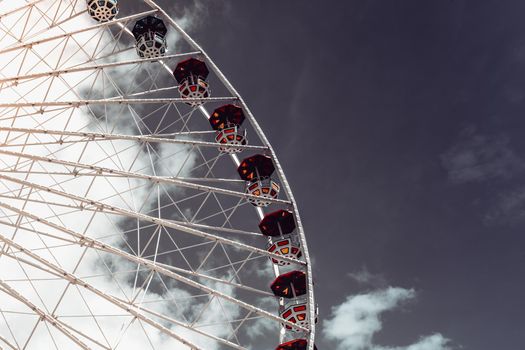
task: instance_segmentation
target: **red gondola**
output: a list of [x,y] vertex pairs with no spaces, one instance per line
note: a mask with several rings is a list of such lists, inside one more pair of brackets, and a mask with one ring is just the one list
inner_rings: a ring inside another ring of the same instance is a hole
[[[279,345],[276,349],[277,350],[305,350],[307,349],[307,345],[308,343],[306,339],[296,339]],[[314,344],[314,350],[317,350],[316,346]]]
[[211,125],[214,130],[221,130],[230,126],[241,126],[245,119],[245,116],[242,108],[231,104],[227,104],[215,109],[209,119]]
[[[297,325],[303,327],[308,327],[309,323],[308,321],[307,308],[307,302],[297,301],[287,305],[281,309],[280,316],[284,319]],[[285,328],[296,332],[300,331],[299,329],[292,327],[288,325],[285,325]]]
[[210,92],[209,85],[206,81],[209,71],[204,61],[194,58],[190,58],[178,63],[173,73],[175,78],[179,84],[178,88],[181,98],[186,99],[195,99],[197,100],[185,102],[190,106],[195,107],[200,105],[204,102],[198,99],[210,97]]
[[[290,258],[297,259],[301,258],[302,252],[300,248],[300,244],[297,236],[291,235],[286,235],[279,239],[272,239],[268,246],[267,251],[286,257]],[[272,257],[271,256],[272,263],[276,264],[280,266],[286,266],[291,264],[291,262]]]
[[265,235],[274,237],[288,234],[294,231],[296,227],[294,218],[292,212],[285,210],[279,210],[268,214],[263,218],[259,224],[259,228],[261,232]]
[[246,132],[242,131],[240,127],[245,118],[242,108],[231,104],[230,104],[219,107],[210,116],[209,121],[213,129],[217,131],[215,139],[218,144],[220,144],[219,151],[227,153],[237,153],[243,151],[242,147],[225,147],[221,145],[247,145]]
[[204,80],[208,77],[209,71],[204,61],[194,58],[190,58],[185,60],[178,63],[173,73],[178,83],[181,84],[187,79],[192,76],[200,78]]
[[241,178],[246,181],[252,181],[258,178],[270,177],[274,173],[275,169],[272,159],[270,157],[260,154],[258,154],[245,159],[241,163],[238,168],[238,172]]
[[238,172],[241,178],[247,182],[246,193],[260,198],[250,198],[247,200],[255,206],[263,207],[268,206],[271,202],[267,200],[277,198],[280,188],[280,187],[271,177],[275,169],[272,159],[266,155],[257,154],[242,161],[238,168]]
[[295,298],[306,294],[307,289],[306,276],[304,272],[296,270],[281,275],[277,277],[271,285],[271,289],[274,294],[279,297],[288,298]]

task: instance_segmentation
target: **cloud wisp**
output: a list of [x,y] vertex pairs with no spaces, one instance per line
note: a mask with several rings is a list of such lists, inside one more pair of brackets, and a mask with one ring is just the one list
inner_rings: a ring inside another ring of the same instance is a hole
[[348,276],[359,284],[359,285],[370,286],[377,288],[383,287],[387,285],[386,279],[380,274],[375,274],[370,272],[366,266],[363,266],[361,269],[347,274]]
[[475,185],[485,185],[490,182],[490,186],[481,187],[480,193],[486,193],[487,201],[480,203],[485,207],[483,215],[483,222],[489,225],[512,225],[522,223],[525,216],[525,185],[521,179],[525,171],[525,160],[512,144],[511,140],[506,134],[491,134],[481,133],[473,125],[460,132],[459,138],[454,145],[441,155],[441,162],[443,167],[447,172],[450,183],[456,186],[468,184]]
[[450,181],[455,184],[459,184],[471,182],[480,182],[492,179],[508,179],[522,173],[525,169],[525,161],[514,151],[510,145],[510,141],[505,135],[484,135],[477,132],[475,128],[469,127],[461,133],[459,141],[441,156],[442,165],[447,170]]

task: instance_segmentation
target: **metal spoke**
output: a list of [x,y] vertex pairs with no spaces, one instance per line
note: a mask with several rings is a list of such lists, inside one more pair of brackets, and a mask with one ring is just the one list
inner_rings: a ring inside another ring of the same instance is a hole
[[43,44],[52,41],[56,40],[65,39],[74,35],[93,30],[102,29],[106,28],[109,26],[120,23],[125,23],[130,21],[136,19],[149,15],[153,14],[157,12],[157,10],[144,11],[145,12],[121,18],[116,19],[105,23],[98,24],[93,26],[70,32],[59,35],[53,36],[47,38],[25,43],[0,50],[0,54],[2,54],[21,49],[30,49],[35,46]]
[[[96,142],[112,140],[122,140],[135,141],[139,143],[156,143],[179,144],[218,148],[218,144],[214,142],[208,142],[184,139],[175,139],[163,137],[128,135],[104,133],[82,132],[67,131],[40,129],[34,129],[7,127],[0,126],[0,131],[19,132],[21,133],[36,134],[55,135],[60,136],[79,137],[84,139],[78,140],[72,140],[67,142],[87,142],[91,141]],[[267,150],[267,147],[262,146],[244,145],[221,145],[221,147],[228,148],[250,149],[259,150]],[[0,146],[9,146],[11,147],[24,145],[22,144],[13,144],[11,140],[10,142]],[[58,143],[62,144],[65,142],[62,138],[52,143]],[[189,136],[194,135],[194,133],[189,132],[182,135]],[[43,143],[37,143],[33,145],[38,145]],[[199,133],[195,133],[197,136]]]

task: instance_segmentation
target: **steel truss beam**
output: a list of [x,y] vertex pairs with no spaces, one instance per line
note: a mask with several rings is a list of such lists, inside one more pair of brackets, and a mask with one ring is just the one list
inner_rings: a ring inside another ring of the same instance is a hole
[[[101,70],[127,65],[140,64],[145,63],[158,62],[161,58],[143,58],[141,59],[131,60],[102,64],[91,65],[89,66],[75,67],[38,73],[23,75],[12,77],[1,78],[0,83],[13,82],[19,82],[22,80],[28,80],[46,77],[58,76],[64,74],[76,73],[80,72],[97,70]],[[196,55],[200,52],[190,52],[188,53],[183,53],[163,56],[161,60],[166,60]]]
[[[135,141],[139,143],[158,143],[179,144],[183,144],[202,147],[216,147],[233,148],[248,149],[267,150],[268,148],[264,146],[219,144],[215,142],[208,142],[184,139],[176,139],[147,136],[128,135],[103,133],[81,132],[54,130],[7,127],[0,126],[0,131],[17,132],[31,134],[41,134],[63,136],[69,136],[85,138],[89,141],[120,140]],[[6,146],[11,146],[11,144],[3,144]],[[3,146],[1,143],[0,147]]]
[[93,105],[109,105],[113,104],[120,105],[147,104],[164,104],[177,103],[200,102],[204,103],[213,102],[234,101],[238,99],[235,97],[208,97],[206,98],[162,98],[140,99],[112,98],[108,99],[88,100],[81,99],[74,101],[49,101],[37,102],[39,101],[31,102],[7,103],[0,103],[0,108],[13,108],[36,107],[53,107],[62,106],[79,107]]

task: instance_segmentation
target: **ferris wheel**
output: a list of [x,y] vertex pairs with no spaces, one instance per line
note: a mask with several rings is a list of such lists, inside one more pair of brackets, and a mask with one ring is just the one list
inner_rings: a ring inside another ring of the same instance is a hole
[[240,95],[201,47],[153,0],[20,0],[1,3],[0,27],[0,349],[129,349],[313,349],[317,316],[310,259],[296,203],[273,149]]

